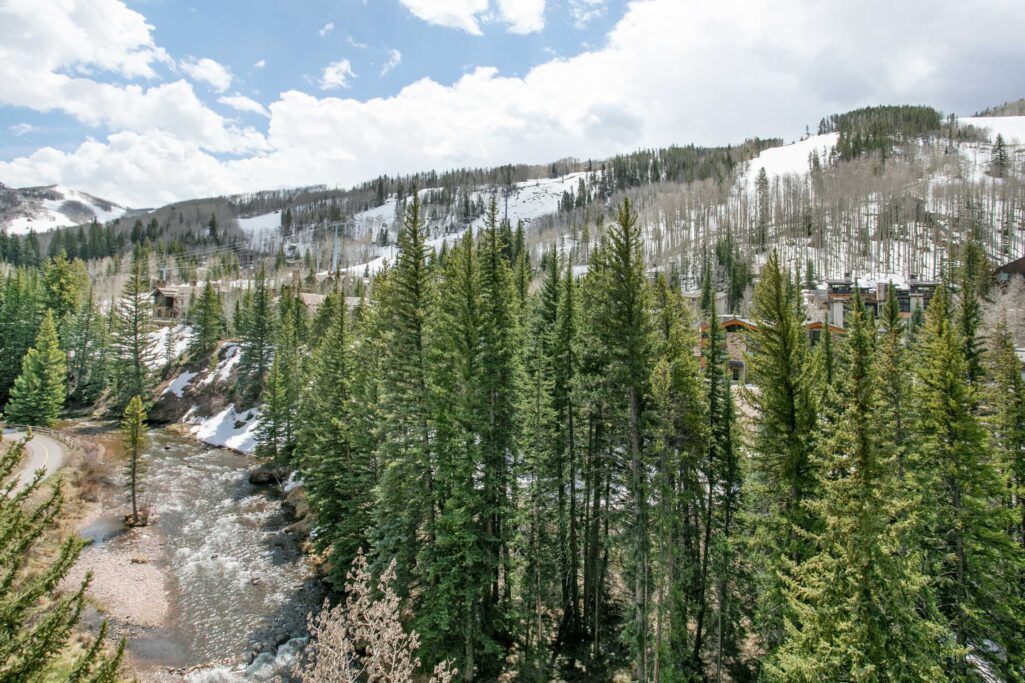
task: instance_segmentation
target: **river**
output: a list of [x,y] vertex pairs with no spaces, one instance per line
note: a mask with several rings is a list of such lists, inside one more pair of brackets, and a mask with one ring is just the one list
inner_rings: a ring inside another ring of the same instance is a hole
[[[323,596],[318,583],[291,536],[283,530],[290,521],[278,495],[248,483],[248,471],[254,464],[253,458],[222,449],[212,448],[154,429],[147,444],[144,502],[158,517],[152,526],[162,539],[169,608],[164,627],[130,631],[127,648],[134,665],[149,679],[166,680],[169,670],[186,670],[213,662],[217,665],[183,674],[188,680],[205,682],[224,681],[275,680],[286,678],[296,650],[301,646],[306,614],[318,606]],[[82,533],[95,541],[89,552],[102,552],[104,543],[115,544],[125,536],[111,517],[96,522]]]

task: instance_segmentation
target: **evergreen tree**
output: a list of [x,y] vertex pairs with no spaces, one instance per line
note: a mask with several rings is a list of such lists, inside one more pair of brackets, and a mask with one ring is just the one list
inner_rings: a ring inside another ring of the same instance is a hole
[[149,393],[155,352],[151,338],[153,312],[150,297],[146,258],[143,252],[135,251],[130,272],[116,306],[116,319],[112,344],[115,366],[115,402],[118,409],[124,409],[133,396],[139,396],[146,404]]
[[[656,279],[651,297],[654,311],[653,340],[654,367],[651,374],[650,405],[653,430],[647,467],[653,468],[651,524],[655,539],[656,557],[649,571],[655,599],[655,625],[652,674],[655,680],[675,681],[690,680],[700,676],[702,668],[701,652],[706,626],[714,490],[719,486],[713,478],[716,473],[705,458],[708,451],[708,424],[699,368],[694,356],[695,340],[690,315],[678,291],[670,289],[666,278],[660,274]],[[707,480],[708,496],[702,495],[701,482]]]
[[998,178],[1006,178],[1010,167],[1010,161],[1006,143],[1001,133],[996,138],[992,151],[990,169],[991,174]]
[[487,562],[492,584],[492,610],[498,609],[499,597],[508,607],[513,579],[511,551],[513,515],[515,505],[514,452],[516,433],[517,342],[518,324],[516,310],[512,305],[515,295],[504,233],[509,231],[498,224],[496,199],[492,195],[479,239],[481,348],[479,381],[486,419],[481,436],[483,469],[484,506],[490,513],[485,525],[488,545]]
[[48,308],[40,326],[34,347],[28,350],[21,363],[21,373],[12,387],[5,417],[8,421],[21,424],[49,426],[55,422],[64,404],[65,394],[66,369],[65,356],[60,347],[52,312]]
[[225,326],[220,295],[208,279],[204,286],[192,317],[193,331],[189,349],[190,355],[196,359],[206,359],[212,354],[225,331]]
[[1006,534],[1010,520],[1001,504],[1003,492],[991,454],[985,449],[985,436],[973,411],[977,404],[976,389],[969,379],[969,365],[959,327],[952,323],[947,286],[941,284],[930,303],[920,341],[913,389],[914,413],[914,447],[910,455],[915,484],[922,498],[920,534],[928,573],[934,583],[938,606],[959,650],[945,673],[952,680],[975,680],[967,654],[988,661],[995,669],[1009,671],[1021,666],[1020,661],[1002,663],[983,639],[996,643],[1003,652],[1019,657],[1023,613],[1016,581],[1020,580],[1021,551]]
[[767,665],[768,678],[782,681],[871,680],[879,681],[938,680],[942,677],[940,644],[943,629],[918,611],[929,581],[920,572],[920,557],[905,552],[910,534],[907,510],[913,502],[904,497],[893,461],[895,454],[876,428],[880,414],[891,409],[881,401],[879,367],[874,360],[875,329],[856,290],[845,347],[845,360],[837,384],[839,412],[821,443],[823,466],[819,471],[821,496],[804,503],[821,521],[821,531],[815,534],[816,553],[794,569],[794,575],[787,580],[786,592],[793,617],[786,620],[786,639]]
[[99,311],[90,291],[82,300],[70,323],[65,342],[69,352],[68,393],[69,398],[83,404],[90,404],[97,400],[106,388],[109,374],[106,362],[110,343],[107,320]]
[[286,380],[279,356],[275,355],[265,382],[257,428],[258,444],[256,454],[271,459],[280,464],[286,464],[289,460],[287,426],[291,419],[292,405],[288,403]]
[[[29,505],[41,486],[42,472],[19,490],[10,484],[0,489],[0,545],[0,680],[13,682],[46,679],[49,668],[67,647],[85,604],[85,594],[88,578],[72,590],[63,590],[60,585],[77,561],[83,541],[70,537],[61,543],[55,556],[37,572],[29,571],[33,550],[46,534],[52,533],[63,508],[64,499],[60,484],[55,485],[37,506]],[[124,645],[122,641],[109,656],[98,649],[107,631],[104,624],[95,643],[75,662],[73,679],[82,683],[113,683],[117,681]],[[0,480],[8,482],[21,461],[23,444],[10,444],[0,456]]]
[[758,417],[753,438],[751,518],[753,525],[751,541],[757,556],[758,611],[755,625],[767,650],[773,650],[782,640],[785,608],[781,575],[810,556],[812,548],[806,534],[813,529],[813,521],[804,502],[814,496],[816,480],[813,458],[816,409],[814,402],[814,370],[811,362],[800,299],[787,272],[780,267],[777,253],[771,252],[754,295],[753,313],[759,331],[753,335],[750,353],[750,373],[759,389],[750,396]]
[[140,525],[143,521],[139,514],[138,495],[142,488],[140,481],[145,468],[145,463],[141,452],[145,444],[146,438],[146,431],[145,422],[147,417],[144,405],[139,396],[133,396],[124,410],[121,428],[125,449],[128,459],[126,465],[126,473],[129,485],[132,512],[128,522],[129,526]]
[[886,448],[892,451],[898,477],[904,479],[906,468],[907,433],[909,428],[908,414],[910,410],[909,386],[909,374],[906,365],[906,325],[900,314],[900,308],[895,287],[892,282],[888,284],[887,297],[880,317],[881,333],[878,348],[880,393],[880,400],[887,409],[880,412],[879,418],[884,426],[880,431]]
[[399,253],[394,268],[378,280],[381,369],[379,407],[381,414],[381,439],[378,456],[380,471],[375,509],[375,550],[380,563],[396,559],[396,588],[400,594],[407,595],[422,542],[420,534],[431,521],[435,511],[433,485],[434,464],[430,437],[425,325],[431,303],[431,285],[427,262],[426,236],[418,192],[413,192],[398,237]]
[[417,628],[435,659],[450,657],[461,662],[461,676],[472,681],[480,668],[494,663],[499,650],[492,636],[496,627],[492,593],[494,544],[488,528],[492,512],[485,503],[485,492],[477,488],[476,480],[485,466],[482,441],[487,419],[482,382],[481,276],[471,234],[468,230],[447,256],[427,326],[431,422],[436,467],[432,481],[438,508],[428,528],[432,542],[421,549],[417,569],[420,583],[428,588],[418,612]]
[[302,401],[302,421],[297,448],[310,506],[318,520],[317,546],[322,550],[329,550],[332,570],[330,580],[338,589],[345,586],[345,571],[352,563],[359,548],[367,548],[374,479],[374,465],[371,453],[355,448],[351,434],[354,406],[351,390],[354,370],[346,305],[343,295],[329,298],[331,316],[326,334],[315,354],[311,381]]
[[0,403],[7,403],[10,390],[19,374],[23,357],[36,339],[45,309],[45,291],[37,269],[19,269],[7,275],[0,301]]
[[643,266],[640,227],[628,199],[619,208],[616,222],[609,228],[607,243],[591,265],[597,271],[594,325],[603,348],[602,353],[609,360],[608,377],[614,393],[610,396],[616,413],[614,428],[618,444],[627,460],[625,465],[631,522],[626,534],[627,558],[632,603],[628,638],[634,663],[634,675],[637,680],[646,680],[648,676],[649,642],[649,562],[650,540],[649,517],[649,486],[642,435],[645,396],[651,371],[650,327],[648,295]]
[[1011,536],[1016,543],[1025,548],[1025,380],[1022,375],[1022,364],[1017,355],[1013,337],[1008,327],[1005,313],[997,323],[990,337],[990,349],[987,355],[988,374],[992,378],[987,397],[991,414],[988,421],[991,448],[996,455],[996,463],[1005,481],[1004,504],[1012,516]]
[[261,266],[256,272],[251,293],[247,293],[247,304],[243,310],[240,331],[239,389],[245,401],[254,401],[261,396],[264,390],[264,382],[271,365],[274,353],[274,315],[271,302],[271,293],[268,287],[265,269]]

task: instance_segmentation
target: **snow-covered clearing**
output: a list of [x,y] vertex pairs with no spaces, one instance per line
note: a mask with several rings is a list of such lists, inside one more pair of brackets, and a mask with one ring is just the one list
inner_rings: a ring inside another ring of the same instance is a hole
[[776,178],[787,175],[805,175],[810,171],[809,158],[813,152],[817,154],[825,167],[829,158],[838,141],[839,133],[828,133],[816,135],[794,143],[764,150],[760,154],[750,161],[744,179],[745,186],[749,192],[754,192],[756,180],[761,168],[764,168],[770,183]]
[[1004,116],[1002,117],[963,117],[958,120],[963,125],[968,125],[987,130],[992,142],[997,136],[1001,134],[1007,144],[1025,144],[1025,116]]

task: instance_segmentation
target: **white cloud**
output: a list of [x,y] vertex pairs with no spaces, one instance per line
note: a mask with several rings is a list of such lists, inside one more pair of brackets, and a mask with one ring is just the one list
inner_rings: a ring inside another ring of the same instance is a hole
[[382,68],[381,72],[381,76],[388,74],[400,65],[402,60],[402,56],[400,51],[396,49],[390,49],[388,59]]
[[36,129],[31,124],[25,123],[19,123],[9,127],[9,131],[16,137],[20,137],[31,132]]
[[481,24],[500,20],[508,25],[508,30],[513,33],[524,34],[535,32],[543,29],[546,0],[496,0],[497,8],[492,11],[490,0],[399,0],[414,15],[428,23],[461,30],[474,35],[482,35]]
[[327,90],[351,87],[351,79],[356,76],[348,59],[342,59],[331,63],[323,70],[319,83],[320,89]]
[[267,109],[260,103],[246,96],[237,93],[232,96],[223,96],[218,98],[219,103],[232,107],[238,111],[258,114],[269,118],[270,115]]
[[483,35],[478,21],[478,15],[488,11],[489,0],[399,0],[412,14],[428,23],[462,30],[475,35]]
[[503,20],[509,24],[508,29],[511,33],[526,34],[542,30],[544,25],[545,0],[498,0],[498,8]]
[[334,30],[335,26],[333,22],[327,22],[322,28],[318,30],[319,35],[323,38],[330,34]]
[[195,80],[205,83],[218,92],[223,92],[229,88],[233,79],[230,69],[211,59],[207,58],[197,59],[190,57],[181,61],[179,65],[185,73]]
[[266,65],[266,60],[264,59],[259,59],[258,61],[253,64],[254,68],[261,69],[265,67]]
[[608,0],[569,0],[569,11],[574,23],[577,28],[583,28],[593,20],[603,16],[607,13],[607,4]]
[[[422,78],[393,95],[365,101],[288,90],[266,106],[270,114],[266,137],[249,128],[238,128],[201,104],[185,81],[150,87],[110,85],[64,74],[79,62],[92,69],[107,68],[73,54],[98,54],[99,46],[39,47],[39,53],[74,60],[48,70],[33,67],[34,41],[17,42],[26,20],[8,36],[7,1],[0,5],[0,102],[44,110],[56,108],[115,129],[105,140],[89,140],[68,153],[50,148],[0,164],[0,179],[12,185],[69,184],[128,205],[146,206],[198,196],[319,183],[350,185],[381,174],[516,162],[540,163],[567,156],[597,158],[642,147],[679,143],[722,144],[757,135],[793,138],[824,115],[868,104],[918,102],[963,114],[1009,98],[1008,93],[1025,92],[1025,45],[1015,35],[1025,21],[1025,4],[1010,0],[987,0],[986,12],[959,0],[865,0],[857,6],[796,0],[636,0],[598,48],[567,58],[554,58],[519,77],[504,76],[494,68],[478,68],[450,84]],[[103,60],[136,72],[159,63],[159,51],[146,36]],[[352,65],[337,68],[337,88],[351,81]],[[13,62],[30,70],[23,76],[7,65]],[[149,50],[149,58],[130,57],[132,51]],[[217,158],[218,152],[234,152],[231,158]]]

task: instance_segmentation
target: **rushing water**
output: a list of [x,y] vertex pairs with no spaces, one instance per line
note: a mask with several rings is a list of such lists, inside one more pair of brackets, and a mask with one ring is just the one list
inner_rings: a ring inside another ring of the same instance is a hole
[[290,521],[277,496],[248,482],[251,458],[225,450],[206,447],[162,432],[154,432],[148,447],[145,502],[158,517],[155,525],[165,539],[171,578],[171,611],[168,628],[142,633],[129,640],[128,647],[135,660],[154,669],[185,668],[216,662],[222,665],[189,675],[191,681],[275,680],[287,669],[304,632],[305,616],[322,598],[317,584],[290,535],[282,530]]

